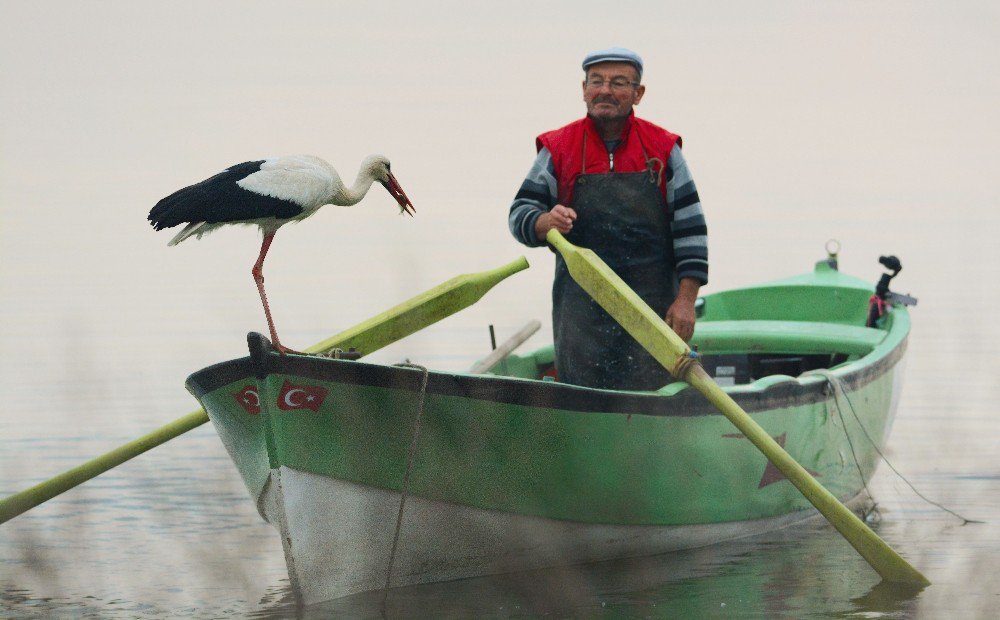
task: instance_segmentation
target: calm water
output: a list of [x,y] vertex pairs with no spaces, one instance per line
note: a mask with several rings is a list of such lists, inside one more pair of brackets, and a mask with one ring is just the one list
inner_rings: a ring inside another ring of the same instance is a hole
[[[807,271],[831,236],[842,241],[841,269],[877,281],[879,254],[895,253],[905,266],[894,287],[921,298],[914,311],[904,393],[886,456],[924,495],[980,523],[968,525],[922,500],[884,465],[870,484],[882,515],[876,530],[934,582],[920,593],[888,589],[834,531],[818,522],[770,535],[663,557],[395,590],[387,601],[390,616],[835,617],[997,617],[1000,613],[1000,467],[995,456],[998,388],[997,261],[1000,77],[999,13],[992,3],[849,5],[817,8],[776,1],[752,8],[670,6],[512,3],[506,9],[463,12],[462,4],[385,5],[379,14],[336,3],[301,4],[293,10],[252,3],[173,4],[169,7],[43,3],[6,5],[0,31],[0,366],[5,398],[0,413],[0,494],[21,490],[191,411],[197,405],[182,387],[187,374],[215,361],[245,355],[244,334],[265,327],[249,272],[260,239],[252,229],[226,231],[172,248],[143,221],[154,201],[233,162],[301,151],[326,157],[350,178],[364,154],[383,151],[419,212],[412,220],[395,215],[390,198],[379,190],[354,210],[330,209],[278,235],[265,271],[282,341],[305,347],[457,274],[494,267],[525,253],[533,267],[496,288],[477,306],[371,356],[376,362],[411,360],[443,370],[464,370],[489,349],[487,324],[503,339],[534,318],[546,325],[527,347],[547,340],[551,255],[516,246],[505,229],[506,206],[531,160],[533,135],[582,114],[577,67],[584,51],[612,44],[632,45],[646,57],[648,90],[639,112],[681,133],[709,217],[713,274],[709,292]],[[303,611],[291,605],[281,546],[274,530],[260,520],[213,430],[204,425],[0,527],[0,614],[18,617],[196,617],[379,616],[381,594],[361,595]],[[566,26],[555,43],[551,25]]]

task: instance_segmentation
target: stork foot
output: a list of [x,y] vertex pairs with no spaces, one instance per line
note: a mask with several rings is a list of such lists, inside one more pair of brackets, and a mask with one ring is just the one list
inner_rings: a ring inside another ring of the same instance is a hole
[[295,355],[310,355],[310,354],[286,347],[275,341],[272,346],[276,350],[282,355],[292,354]]

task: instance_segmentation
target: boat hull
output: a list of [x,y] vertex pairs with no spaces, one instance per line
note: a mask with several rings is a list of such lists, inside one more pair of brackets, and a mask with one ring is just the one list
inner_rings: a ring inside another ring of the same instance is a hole
[[[212,366],[190,376],[188,386],[206,409],[263,517],[280,530],[293,589],[305,604],[383,587],[393,586],[661,553],[759,533],[817,515],[810,504],[725,417],[685,383],[673,383],[656,392],[615,392],[518,377],[435,372],[410,365],[391,366],[275,353],[257,336],[249,357]],[[729,378],[744,372],[760,376],[725,388],[729,395],[833,495],[844,502],[858,497],[874,471],[898,402],[909,324],[905,308],[895,309],[879,328],[862,328],[870,287],[834,273],[708,298],[709,312],[700,323],[705,365]],[[509,361],[509,368],[527,367],[526,377],[544,369],[545,353]],[[767,368],[794,368],[797,375],[768,374]],[[752,316],[736,316],[733,309],[755,308]],[[792,316],[790,321],[770,314],[777,308]],[[798,375],[820,359],[829,363]]]
[[[273,471],[262,498],[264,516],[280,529],[291,585],[304,605],[376,589],[535,569],[645,556],[698,547],[775,530],[805,520],[821,517],[815,510],[808,509],[756,520],[718,523],[656,526],[579,523],[478,508],[408,496],[400,525],[396,553],[392,550],[402,493],[357,484],[283,467]],[[849,505],[864,509],[866,499],[859,495]]]

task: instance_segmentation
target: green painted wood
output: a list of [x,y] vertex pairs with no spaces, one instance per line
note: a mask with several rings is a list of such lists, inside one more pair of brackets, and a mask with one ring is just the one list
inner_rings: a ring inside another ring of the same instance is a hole
[[[583,412],[556,406],[543,393],[534,404],[517,404],[432,391],[425,394],[420,439],[408,490],[412,496],[489,510],[583,523],[654,526],[742,522],[809,510],[810,503],[780,476],[768,476],[768,460],[720,414],[678,415],[631,415],[627,409]],[[400,490],[420,397],[412,382],[401,378],[418,370],[396,369],[401,385],[360,385],[335,378],[319,379],[307,373],[285,374],[279,368],[261,382],[249,375],[205,394],[201,399],[255,503],[274,464],[379,489]],[[857,446],[857,462],[842,459],[849,449],[843,429],[829,414],[829,400],[793,404],[786,398],[777,407],[754,413],[754,418],[771,436],[784,436],[786,446],[804,466],[818,473],[831,493],[846,500],[860,491],[859,468],[867,478],[876,469],[877,453],[871,445]],[[849,389],[861,423],[872,436],[884,436],[891,404],[894,375],[892,369],[874,381]],[[328,394],[318,412],[279,410],[277,395],[285,381],[324,388]],[[261,389],[262,413],[252,416],[232,396],[252,381]],[[663,411],[678,412],[670,397],[662,397]],[[449,383],[448,373],[432,373],[431,381]],[[508,394],[518,386],[507,384],[502,392]],[[553,391],[571,389],[553,382]],[[851,418],[851,433],[861,434]],[[317,367],[335,363],[316,359]]]
[[[585,523],[656,526],[746,522],[810,509],[812,504],[721,414],[711,415],[687,383],[674,382],[657,391],[659,415],[648,416],[623,406],[578,412],[559,402],[567,389],[592,391],[596,403],[608,394],[551,382],[547,388],[506,383],[496,399],[472,397],[472,392],[426,394],[420,445],[408,491],[413,495],[471,507]],[[417,403],[411,382],[401,377],[415,370],[395,369],[398,379],[363,385],[337,379],[340,370],[352,376],[357,370],[316,358],[308,371],[299,365],[293,374],[282,372],[279,357],[268,380],[260,381],[249,374],[210,391],[196,389],[251,496],[257,502],[273,464],[382,489],[400,490]],[[861,445],[846,462],[843,457],[850,449],[843,427],[835,422],[833,398],[815,398],[817,378],[772,375],[728,389],[745,409],[752,403],[754,420],[776,439],[836,497],[845,501],[860,492],[859,472],[865,480],[876,470],[878,445]],[[870,330],[882,341],[867,355],[837,367],[837,376],[861,371],[868,378],[848,388],[861,426],[872,437],[884,437],[891,417],[898,365],[886,359],[902,357],[909,326],[905,308],[895,307],[880,330]],[[814,294],[797,300],[815,315],[815,331],[856,329],[836,322],[851,311],[850,304],[865,306],[872,287],[858,289],[857,279],[819,271],[783,281]],[[318,413],[299,414],[275,408],[275,396],[285,381],[323,387],[329,395]],[[554,362],[551,344],[529,354],[505,358],[503,375],[535,380]],[[232,396],[248,384],[256,385],[263,397],[261,414],[248,414]],[[787,285],[761,284],[756,309],[769,307],[768,299],[787,299]],[[796,350],[815,337],[796,320],[797,334],[781,345]],[[433,373],[432,383],[468,383],[463,373]],[[537,399],[515,405],[503,399],[524,388],[534,391]],[[758,351],[760,344],[749,339],[741,353]],[[705,297],[710,307],[726,291]],[[726,332],[739,332],[736,319],[729,321]],[[371,372],[382,376],[387,368],[372,366]],[[801,309],[786,308],[787,315],[800,316]],[[756,323],[754,312],[738,317]],[[781,384],[780,396],[771,390]]]
[[862,356],[871,352],[886,336],[886,331],[869,327],[801,321],[761,320],[698,321],[692,341],[698,343],[700,352],[724,353],[749,352],[760,353],[840,353]]
[[[522,257],[493,270],[458,276],[339,334],[306,349],[307,353],[320,353],[339,348],[345,350],[355,347],[363,356],[428,326],[473,304],[494,286],[507,277],[529,267],[526,259]],[[0,501],[0,524],[5,522],[46,501],[118,465],[209,421],[205,410],[199,409],[134,440],[63,473]]]
[[705,303],[700,318],[709,321],[742,320],[775,320],[832,323],[854,326],[864,325],[866,321],[868,300],[874,291],[873,284],[832,269],[825,261],[819,261],[811,273],[797,275],[772,282],[718,292],[704,297]]
[[[708,398],[803,494],[885,580],[926,586],[930,582],[821,485],[705,373],[698,364],[687,377],[688,382]],[[690,349],[642,299],[636,294],[592,251],[572,245],[554,228],[547,234],[547,241],[560,252],[573,278],[587,292],[667,369],[673,369],[680,359],[690,355]]]

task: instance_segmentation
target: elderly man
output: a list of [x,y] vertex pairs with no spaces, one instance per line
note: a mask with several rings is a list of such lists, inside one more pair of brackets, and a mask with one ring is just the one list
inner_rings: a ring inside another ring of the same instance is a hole
[[[516,239],[527,246],[543,246],[547,232],[554,227],[575,244],[592,249],[687,341],[694,331],[696,300],[700,286],[708,281],[707,231],[697,191],[681,151],[681,137],[634,115],[633,109],[642,99],[646,88],[641,83],[643,64],[638,54],[622,47],[589,53],[584,60],[583,98],[588,116],[536,138],[537,157],[510,209],[508,226]],[[636,390],[656,390],[670,380],[666,371],[573,281],[561,257],[557,253],[553,297],[553,318],[556,370],[560,381],[597,388]]]

